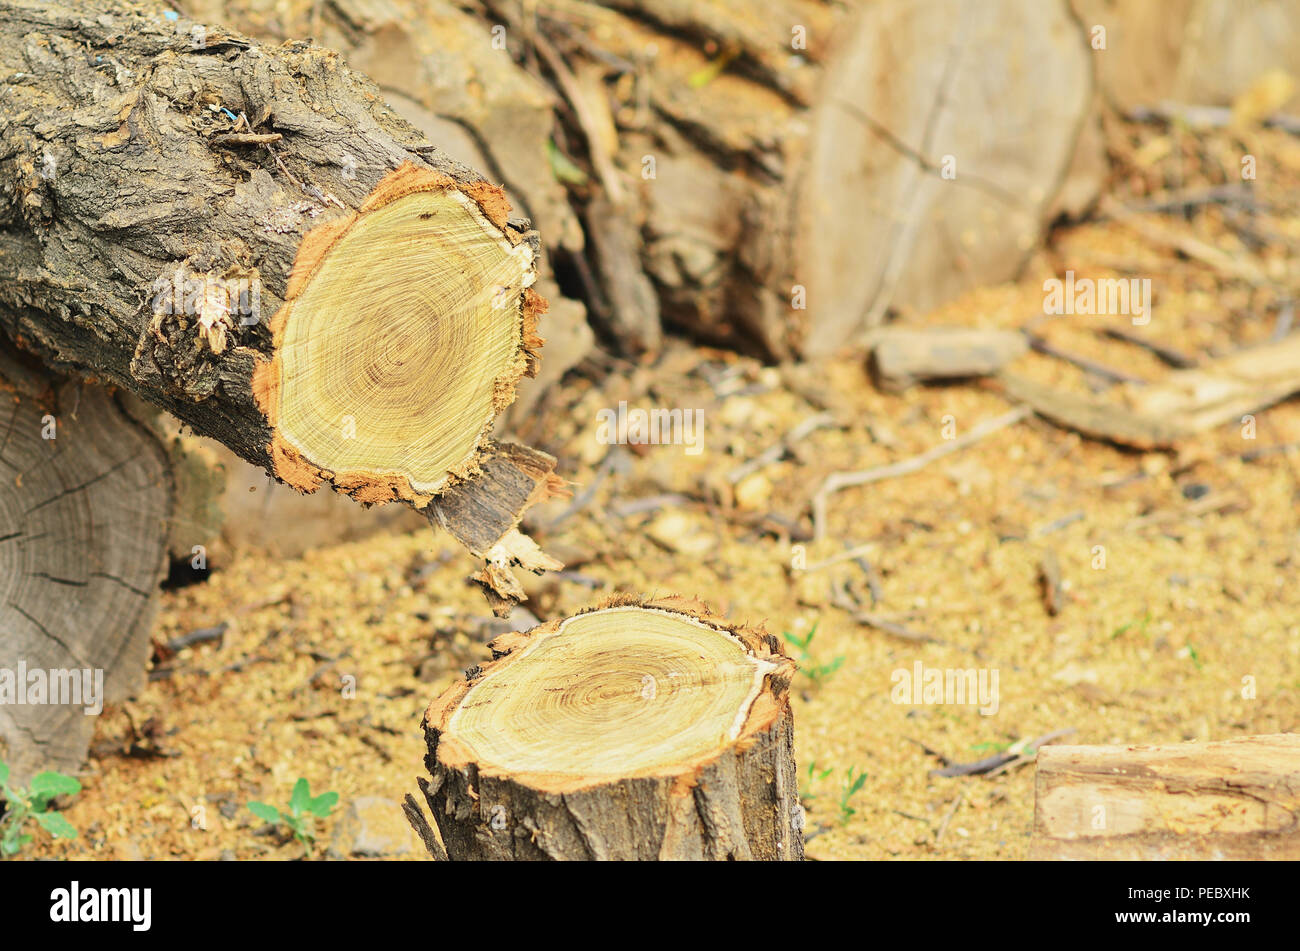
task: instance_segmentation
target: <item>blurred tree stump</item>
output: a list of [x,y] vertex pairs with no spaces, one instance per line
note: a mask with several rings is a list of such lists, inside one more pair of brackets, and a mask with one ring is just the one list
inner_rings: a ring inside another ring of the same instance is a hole
[[[81,766],[101,703],[121,701],[143,686],[159,586],[165,573],[168,532],[175,499],[168,451],[156,431],[103,388],[56,376],[17,351],[0,335],[0,747],[0,758],[9,764],[19,782],[44,769],[76,770]],[[37,681],[46,683],[41,696],[30,693]]]

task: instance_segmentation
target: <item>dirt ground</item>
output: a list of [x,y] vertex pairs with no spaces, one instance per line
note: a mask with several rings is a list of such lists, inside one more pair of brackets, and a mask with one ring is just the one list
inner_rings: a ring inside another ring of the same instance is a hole
[[[818,368],[780,368],[674,341],[654,365],[590,364],[547,398],[517,435],[556,454],[576,494],[533,511],[528,528],[566,571],[528,580],[530,612],[545,621],[619,592],[700,595],[722,615],[800,636],[817,625],[805,665],[840,665],[826,676],[796,680],[794,722],[813,859],[1024,858],[1033,817],[1033,766],[1025,763],[995,775],[937,778],[938,754],[960,764],[1063,729],[1075,743],[1162,743],[1300,730],[1300,593],[1293,581],[1300,552],[1300,402],[1260,411],[1253,435],[1237,425],[1213,429],[1169,452],[1136,452],[1089,439],[1032,416],[908,474],[830,495],[825,538],[811,539],[810,500],[827,475],[909,459],[1012,408],[995,386],[969,382],[886,394],[873,385],[860,354]],[[426,704],[466,668],[488,657],[485,641],[502,629],[467,578],[476,566],[445,534],[384,535],[280,562],[250,550],[216,566],[207,582],[166,592],[155,642],[226,623],[223,639],[155,658],[155,677],[137,701],[103,714],[81,794],[65,812],[83,835],[66,844],[39,837],[30,852],[74,858],[294,858],[303,851],[268,834],[247,801],[285,802],[298,776],[351,802],[370,795],[397,802],[423,771],[419,720]],[[1129,224],[1106,220],[1060,228],[1017,283],[980,290],[911,323],[1020,328],[1043,311],[1043,280],[1069,268],[1090,276],[1150,276],[1158,297],[1151,325],[1133,328],[1126,317],[1059,317],[1036,327],[1059,350],[1156,381],[1170,370],[1149,352],[1100,334],[1120,326],[1203,359],[1268,339],[1285,304],[1273,291],[1142,235]],[[1282,132],[1256,131],[1255,151],[1270,158],[1256,188],[1280,213],[1244,226],[1215,204],[1142,217],[1258,266],[1272,282],[1294,286],[1300,145]],[[1212,164],[1222,141],[1140,128],[1129,131],[1113,191],[1122,201],[1149,199]],[[681,446],[608,446],[597,439],[598,410],[632,406],[703,409],[703,451],[692,456]],[[893,670],[930,667],[998,670],[1000,703],[992,716],[973,707],[892,703]],[[1074,392],[1104,391],[1104,382],[1064,360],[1030,352],[1013,366],[1021,375]],[[820,412],[829,418],[774,461],[734,484],[728,475]],[[1038,578],[1044,557],[1056,559],[1062,580],[1059,613],[1049,614]],[[844,813],[839,804],[851,770],[867,777]],[[324,821],[321,852],[335,828]]]

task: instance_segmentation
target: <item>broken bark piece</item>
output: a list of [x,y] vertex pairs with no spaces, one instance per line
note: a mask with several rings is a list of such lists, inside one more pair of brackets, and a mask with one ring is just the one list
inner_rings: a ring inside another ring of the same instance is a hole
[[1026,404],[1033,412],[1055,424],[1092,438],[1138,449],[1148,450],[1172,448],[1185,433],[1167,420],[1147,417],[1127,410],[1112,399],[1087,396],[1058,389],[1002,371],[996,379],[1009,399]]
[[876,337],[869,363],[874,378],[883,389],[901,391],[920,381],[959,379],[991,375],[1026,352],[1029,345],[1023,333],[1013,331],[934,327],[913,329],[888,329]]
[[1166,860],[1170,859],[1293,860],[1300,858],[1300,736],[1276,734],[1214,742],[1155,746],[1045,746],[1038,752],[1034,830],[1029,859]]
[[[15,350],[0,336],[0,760],[7,762],[20,784],[39,770],[80,770],[103,703],[121,701],[143,686],[151,626],[166,565],[167,538],[174,497],[167,450],[155,432],[130,414],[103,388],[57,377]],[[45,686],[35,695],[37,680]]]
[[1279,342],[1242,350],[1228,356],[1187,369],[1173,371],[1161,381],[1144,385],[1126,384],[1115,389],[1116,396],[1094,397],[1063,391],[1002,371],[997,380],[1010,398],[1025,403],[1047,420],[1091,437],[1142,450],[1173,448],[1182,440],[1217,426],[1243,423],[1244,418],[1300,392],[1300,335],[1292,335]]
[[771,635],[713,618],[699,602],[676,599],[653,601],[619,598],[577,615],[499,637],[490,644],[496,659],[473,670],[430,705],[424,720],[431,780],[424,789],[448,856],[454,860],[554,860],[802,859],[802,812],[798,804],[788,689],[795,668]]
[[485,449],[478,478],[457,483],[439,496],[426,511],[431,522],[450,532],[473,554],[486,560],[483,568],[472,577],[484,590],[496,616],[507,616],[514,605],[527,597],[511,570],[515,566],[537,574],[562,568],[564,564],[544,553],[531,538],[517,529],[524,512],[539,502],[571,494],[567,483],[554,474],[555,458],[546,453],[519,445],[491,443]]
[[1064,593],[1063,580],[1059,560],[1052,549],[1044,549],[1038,564],[1038,580],[1041,598],[1045,609],[1050,616],[1056,617],[1062,609]]
[[[303,44],[267,48],[241,35],[168,17],[164,3],[44,3],[10,0],[0,3],[0,66],[16,77],[0,110],[0,151],[16,157],[0,166],[0,326],[54,367],[127,388],[304,493],[328,484],[366,504],[400,500],[423,510],[438,493],[481,477],[494,418],[512,401],[518,380],[537,371],[537,320],[547,304],[534,290],[538,236],[514,220],[501,188],[444,156],[383,103],[371,81],[342,65],[337,53]],[[234,130],[282,136],[275,144],[221,142]]]
[[1191,433],[1233,423],[1241,424],[1243,416],[1254,413],[1300,392],[1300,333],[1274,343],[1248,348],[1192,368],[1174,371],[1158,383],[1122,391],[1126,404],[1134,411],[1144,416],[1167,419],[1173,427]]

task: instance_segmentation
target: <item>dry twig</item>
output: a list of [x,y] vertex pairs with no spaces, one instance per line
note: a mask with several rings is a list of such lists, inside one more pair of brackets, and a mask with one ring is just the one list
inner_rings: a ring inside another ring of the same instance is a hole
[[826,479],[812,501],[815,540],[825,538],[827,500],[830,495],[841,490],[916,472],[938,459],[973,445],[989,435],[1021,421],[1033,412],[1028,406],[1022,406],[1000,416],[982,421],[965,434],[942,443],[919,455],[907,459],[861,471],[832,473]]

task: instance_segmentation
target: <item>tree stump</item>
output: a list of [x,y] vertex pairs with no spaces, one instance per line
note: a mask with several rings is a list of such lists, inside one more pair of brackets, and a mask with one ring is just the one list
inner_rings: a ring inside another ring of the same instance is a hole
[[1300,735],[1280,734],[1239,738],[1226,741],[1158,746],[1046,746],[1040,749],[1037,764],[1034,833],[1030,859],[1166,860],[1170,859],[1293,860],[1300,858]]
[[173,504],[173,486],[167,450],[151,426],[131,414],[102,388],[59,378],[18,355],[0,337],[0,753],[20,782],[41,769],[79,769],[103,703],[122,700],[143,686],[149,647],[149,632],[166,563],[167,532]]
[[449,858],[456,860],[538,860],[801,859],[803,814],[798,798],[788,686],[795,668],[771,635],[712,617],[702,603],[677,598],[648,602],[624,598],[526,632],[504,635],[490,644],[495,660],[471,671],[430,705],[424,721],[431,781],[420,781]]

